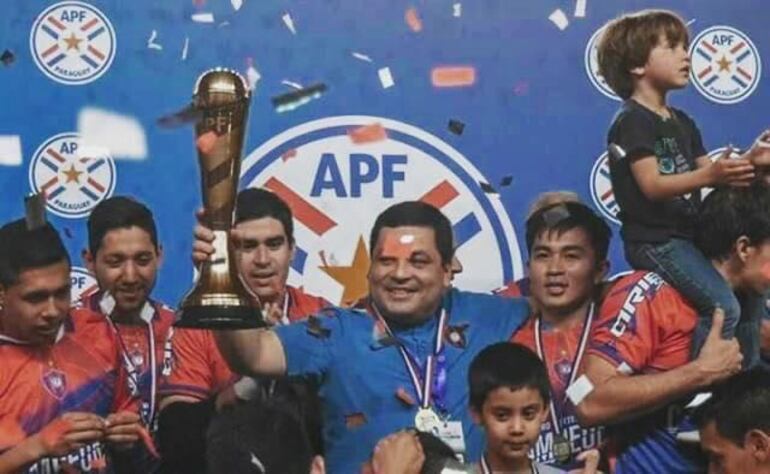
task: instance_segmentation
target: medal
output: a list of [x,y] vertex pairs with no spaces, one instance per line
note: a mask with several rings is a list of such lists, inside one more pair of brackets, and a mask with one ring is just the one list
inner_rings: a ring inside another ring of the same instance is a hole
[[571,444],[569,440],[563,436],[559,434],[554,434],[552,448],[552,452],[557,462],[563,464],[567,462],[571,459],[572,455],[572,451]]
[[441,419],[431,408],[420,408],[415,416],[415,427],[418,431],[432,433],[436,433],[441,424]]

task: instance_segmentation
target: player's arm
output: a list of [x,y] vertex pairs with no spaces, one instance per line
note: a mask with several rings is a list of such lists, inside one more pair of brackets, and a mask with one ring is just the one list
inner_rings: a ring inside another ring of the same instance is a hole
[[748,159],[729,159],[729,148],[718,160],[706,163],[701,157],[696,170],[687,172],[667,175],[661,174],[658,167],[658,160],[653,154],[635,160],[630,164],[631,171],[643,194],[652,201],[661,201],[684,195],[698,190],[703,187],[721,185],[747,186],[754,177],[754,167]]
[[596,354],[587,354],[582,371],[594,387],[576,406],[576,412],[581,424],[587,426],[616,423],[635,418],[729,377],[739,371],[742,357],[736,340],[722,340],[721,333],[725,314],[720,310],[716,310],[714,316],[712,327],[698,358],[684,365],[668,371],[650,374],[629,375],[624,373],[606,359]]

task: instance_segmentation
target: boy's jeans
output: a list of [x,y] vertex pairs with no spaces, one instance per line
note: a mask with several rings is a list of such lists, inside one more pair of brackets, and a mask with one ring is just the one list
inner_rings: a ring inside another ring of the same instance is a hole
[[759,362],[760,325],[765,309],[765,301],[763,295],[754,295],[743,297],[740,304],[734,292],[721,275],[710,262],[690,240],[672,238],[668,242],[657,244],[626,242],[625,247],[626,258],[634,269],[654,271],[675,288],[694,306],[699,315],[699,320],[693,336],[691,356],[694,358],[700,351],[711,328],[714,309],[718,306],[724,310],[725,317],[722,333],[723,338],[737,337],[743,356],[743,368],[750,368]]

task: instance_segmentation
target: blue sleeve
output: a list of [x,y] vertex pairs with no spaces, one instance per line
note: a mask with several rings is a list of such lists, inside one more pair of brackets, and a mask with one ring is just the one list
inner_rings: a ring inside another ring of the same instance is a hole
[[504,313],[508,316],[499,318],[500,328],[500,334],[506,341],[511,337],[513,333],[521,327],[530,315],[530,308],[526,298],[512,298],[495,297],[502,300],[505,304],[505,309]]
[[329,315],[322,314],[309,317],[303,321],[278,327],[274,330],[282,344],[286,360],[288,376],[295,376],[321,378],[334,361],[336,344],[343,336],[343,329],[339,314]]

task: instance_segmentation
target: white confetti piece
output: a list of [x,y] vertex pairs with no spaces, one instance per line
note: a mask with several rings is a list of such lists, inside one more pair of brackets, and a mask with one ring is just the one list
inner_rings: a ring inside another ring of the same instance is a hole
[[555,9],[548,18],[552,22],[562,31],[569,25],[569,21],[565,13],[560,9]]
[[712,392],[703,392],[697,394],[686,406],[687,409],[698,407],[704,403],[712,397]]
[[243,0],[231,0],[231,4],[234,10],[237,11],[241,8],[243,4]]
[[93,149],[106,148],[114,159],[143,160],[147,158],[147,147],[144,129],[138,120],[133,117],[119,114],[108,110],[91,107],[85,107],[78,113],[78,132],[81,136],[84,146],[80,149],[87,147]]
[[461,17],[462,13],[462,4],[460,3],[454,3],[453,6],[453,15],[456,19],[457,18]]
[[182,51],[181,58],[182,61],[185,61],[187,59],[189,44],[189,37],[186,37]]
[[576,0],[574,15],[577,18],[584,18],[586,13],[586,8],[587,0]]
[[566,395],[572,402],[574,406],[578,405],[594,390],[594,386],[585,374],[579,377],[575,382],[566,389]]
[[163,49],[162,45],[159,44],[154,41],[156,40],[158,35],[156,30],[152,30],[151,34],[147,42],[147,48],[150,49],[161,50]]
[[360,53],[356,52],[352,52],[352,56],[356,58],[357,59],[367,62],[373,62],[371,58],[367,55]]
[[303,89],[302,85],[296,82],[291,81],[284,79],[281,83],[292,88],[299,90]]
[[686,26],[688,26],[688,27],[694,23],[695,23],[696,19],[694,18],[686,22]]
[[254,90],[257,83],[261,78],[261,74],[256,70],[253,65],[250,65],[247,70],[246,74],[250,89]]
[[282,19],[287,28],[290,30],[293,35],[296,35],[296,31],[295,27],[294,22],[290,14],[287,11],[282,17]]
[[20,135],[0,135],[0,165],[13,166],[17,166],[22,164],[22,152]]
[[383,88],[387,89],[393,86],[395,83],[389,67],[384,67],[378,70],[378,75]]
[[197,13],[192,14],[191,18],[194,22],[201,23],[214,23],[215,19],[213,13],[205,12]]

